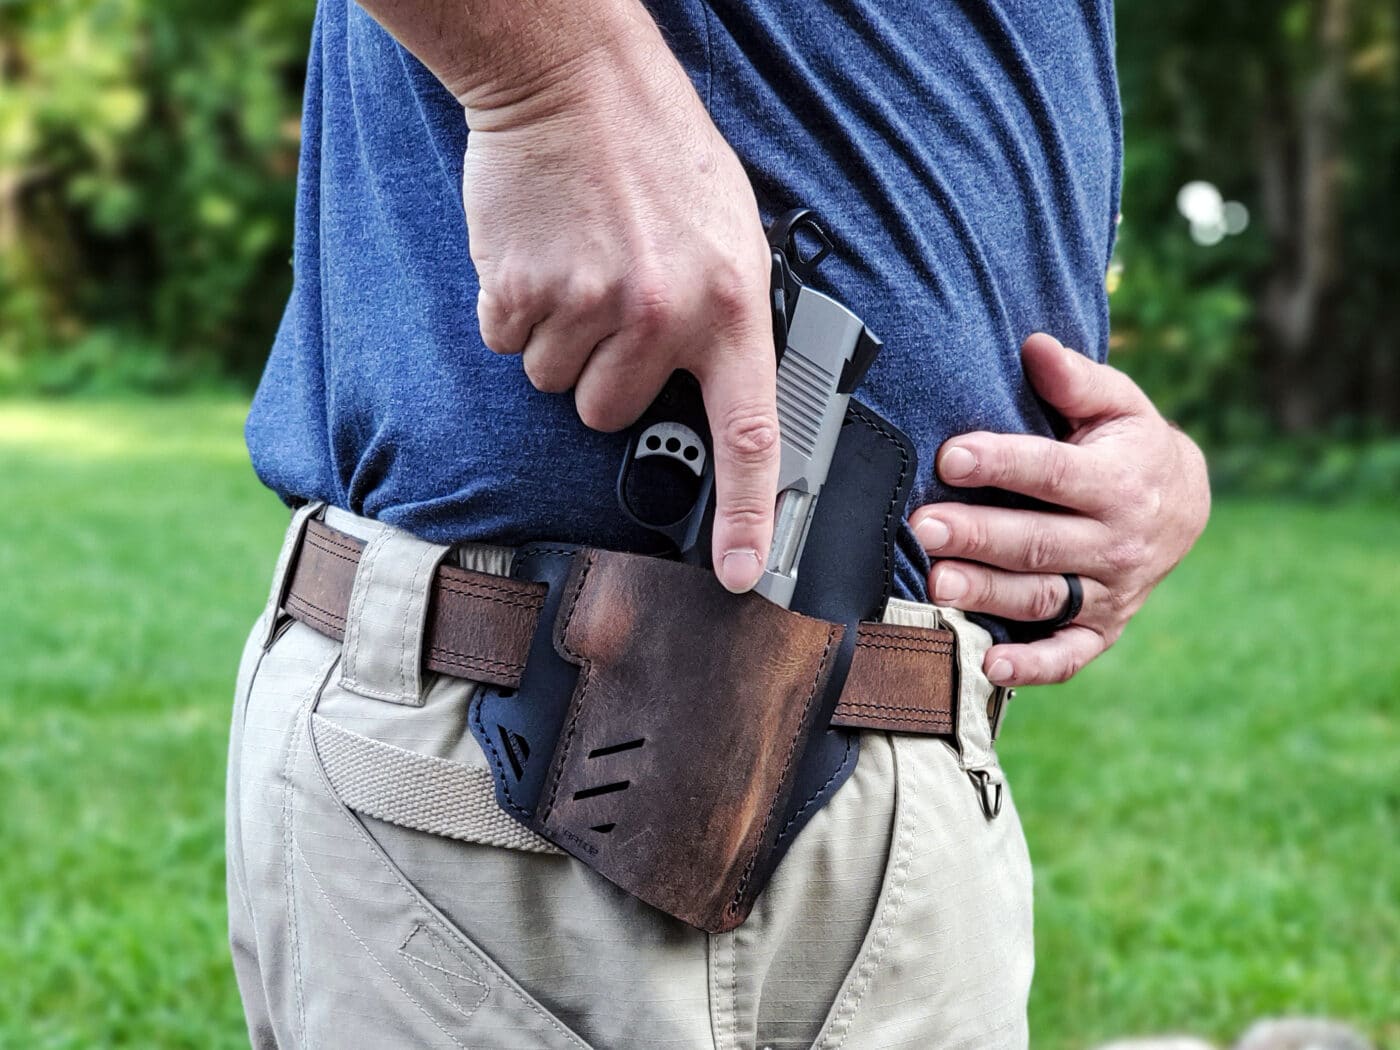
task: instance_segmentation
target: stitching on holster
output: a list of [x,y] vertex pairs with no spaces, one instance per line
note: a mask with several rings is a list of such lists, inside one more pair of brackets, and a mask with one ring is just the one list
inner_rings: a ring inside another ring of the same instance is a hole
[[[506,808],[525,819],[531,818],[536,815],[516,802],[511,792],[500,753],[491,734],[485,730],[483,709],[487,698],[482,694],[469,707],[469,717],[476,729],[478,742],[485,741],[488,757],[496,772],[494,779],[498,789],[496,795],[498,801]],[[572,557],[575,551],[562,548],[537,546],[526,546],[517,551],[517,560],[539,556],[556,557]],[[542,629],[538,624],[536,630]],[[517,669],[523,671],[523,666]]]
[[569,657],[580,666],[579,680],[576,686],[572,703],[573,710],[565,733],[556,747],[556,761],[555,774],[547,802],[542,812],[537,815],[541,826],[547,821],[553,809],[577,725],[588,696],[591,662],[573,649],[568,643],[567,636],[580,597],[587,578],[596,560],[595,552],[589,551],[583,558],[574,587],[559,610],[563,618],[557,634],[560,646]]
[[[834,639],[844,632],[844,628],[838,625],[831,625],[828,629],[826,642],[798,723],[798,727],[789,743],[779,780],[780,790],[788,775],[799,738],[803,735],[803,727],[808,725],[809,713],[829,659]],[[769,826],[776,811],[779,799],[776,794],[766,816],[734,895],[727,908],[731,912],[737,911],[755,866]]]
[[[883,577],[882,593],[886,603],[893,591],[893,568],[890,553],[894,540],[894,516],[897,510],[898,496],[908,474],[909,458],[907,449],[890,431],[881,425],[869,410],[864,409],[856,401],[848,404],[848,411],[854,420],[877,433],[900,452],[901,465],[887,505],[882,533],[883,541],[882,567]],[[853,747],[851,735],[859,730],[848,730],[846,749],[841,762],[824,783],[811,794],[794,813],[777,837],[779,842],[786,837],[798,817],[807,810],[848,767]],[[856,647],[853,651],[852,666],[857,651],[862,647],[859,624],[857,627]],[[826,727],[815,727],[819,731]]]
[[848,407],[850,414],[857,420],[880,435],[890,444],[899,450],[901,463],[900,469],[887,506],[883,530],[883,564],[884,580],[883,593],[886,601],[893,590],[893,567],[890,553],[894,542],[895,518],[899,493],[909,472],[909,453],[905,446],[881,422],[873,413],[853,400]]
[[840,776],[846,771],[851,758],[853,747],[853,733],[846,733],[845,748],[842,760],[827,779],[804,803],[789,819],[779,833],[778,842],[785,838],[792,826],[826,789]]
[[514,801],[505,778],[505,770],[498,750],[484,726],[482,710],[485,696],[476,698],[471,706],[470,718],[474,726],[478,731],[478,741],[486,741],[489,757],[497,775],[493,778],[496,785],[503,788],[504,799],[500,792],[497,796],[498,801],[503,801],[507,808],[523,817],[528,818],[533,815],[529,811]]

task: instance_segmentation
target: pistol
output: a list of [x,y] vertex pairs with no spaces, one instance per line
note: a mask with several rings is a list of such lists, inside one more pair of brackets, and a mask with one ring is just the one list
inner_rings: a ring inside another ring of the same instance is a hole
[[[772,261],[770,289],[774,331],[777,399],[781,456],[773,543],[756,591],[779,606],[789,607],[796,586],[802,553],[840,435],[849,400],[883,344],[851,310],[805,283],[834,246],[810,209],[798,209],[781,216],[767,231]],[[683,560],[708,566],[714,504],[713,446],[697,380],[687,372],[677,371],[632,429],[618,482],[618,502],[634,522],[667,537]]]

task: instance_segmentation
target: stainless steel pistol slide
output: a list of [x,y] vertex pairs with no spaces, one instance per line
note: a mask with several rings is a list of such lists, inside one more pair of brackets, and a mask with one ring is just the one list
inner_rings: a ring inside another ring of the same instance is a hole
[[[781,457],[773,543],[756,591],[783,608],[790,605],[806,540],[835,450],[851,395],[882,347],[882,343],[849,308],[804,283],[833,247],[811,210],[799,209],[783,215],[767,231],[772,257],[771,299],[777,367],[777,396]],[[714,510],[712,440],[695,378],[678,371],[633,428],[618,483],[619,503],[632,520],[669,538],[685,561],[708,565],[710,526]]]

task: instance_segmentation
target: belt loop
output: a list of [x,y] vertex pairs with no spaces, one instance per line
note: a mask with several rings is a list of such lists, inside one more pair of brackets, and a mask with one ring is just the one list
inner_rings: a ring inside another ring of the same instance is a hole
[[984,673],[982,665],[992,642],[990,634],[957,610],[939,607],[939,613],[944,625],[954,633],[957,643],[958,683],[955,722],[960,764],[968,775],[985,817],[989,820],[995,819],[1001,811],[1004,792],[1004,781],[993,746],[1005,700],[1002,689],[993,685]]
[[422,706],[422,655],[427,609],[433,580],[449,547],[425,542],[400,529],[385,526],[369,540],[359,560],[346,617],[342,653],[340,686],[363,696],[409,706]]
[[1015,688],[1004,686],[994,686],[988,701],[987,713],[991,731],[991,738],[994,743],[999,738],[1007,710],[1016,693]]
[[269,598],[263,615],[260,647],[265,650],[272,642],[291,578],[291,573],[308,521],[323,511],[326,503],[319,501],[312,501],[295,510],[288,526],[274,572]]
[[971,621],[959,610],[940,607],[939,612],[946,628],[952,631],[956,639],[957,655],[957,707],[955,718],[958,745],[964,768],[978,768],[995,764],[996,759],[992,749],[993,732],[989,719],[989,701],[995,688],[983,672],[982,664],[993,641],[987,631]]

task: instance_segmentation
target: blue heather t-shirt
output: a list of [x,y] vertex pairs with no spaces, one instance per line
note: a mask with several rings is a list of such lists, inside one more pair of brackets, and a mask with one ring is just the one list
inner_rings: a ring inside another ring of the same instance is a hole
[[[1046,419],[1021,370],[1018,345],[1032,331],[1045,330],[1100,361],[1107,353],[1108,315],[1104,283],[1118,203],[1121,139],[1110,0],[1006,0],[998,4],[919,0],[654,0],[649,6],[718,126],[750,173],[765,222],[796,205],[816,208],[838,247],[812,282],[863,317],[886,345],[856,395],[910,436],[921,460],[910,507],[941,499],[1004,499],[1000,492],[951,493],[933,475],[934,454],[945,438],[971,430],[1050,433]],[[578,420],[571,396],[535,392],[516,358],[495,356],[481,342],[460,188],[467,131],[460,106],[429,72],[351,0],[320,0],[310,52],[296,216],[294,287],[246,428],[254,466],[264,482],[286,499],[321,499],[438,542],[555,540],[654,552],[658,542],[624,518],[613,494],[626,437],[591,432]],[[923,596],[922,557],[904,542],[897,589],[911,598]]]

